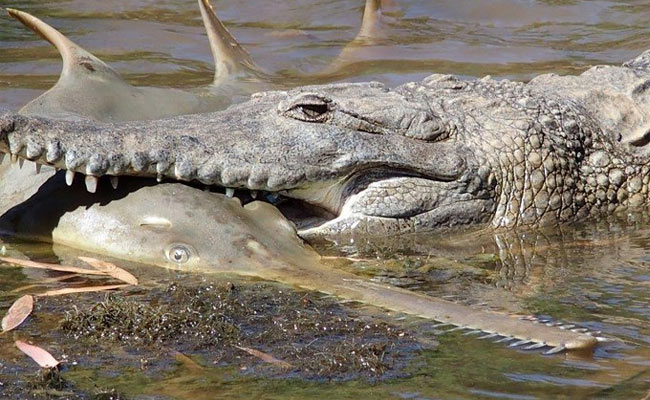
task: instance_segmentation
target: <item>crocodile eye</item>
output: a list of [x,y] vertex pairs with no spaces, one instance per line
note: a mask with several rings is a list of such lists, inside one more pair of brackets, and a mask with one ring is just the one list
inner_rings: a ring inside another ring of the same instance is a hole
[[304,115],[311,119],[316,119],[327,112],[328,108],[326,104],[306,104],[304,105],[299,105],[298,108]]
[[321,95],[310,93],[303,93],[286,102],[281,103],[279,107],[282,114],[288,117],[302,121],[309,122],[324,122],[329,119],[334,106],[332,100]]
[[175,244],[171,245],[167,251],[166,255],[169,260],[170,261],[177,264],[182,264],[187,263],[192,256],[192,252],[189,247],[181,244]]

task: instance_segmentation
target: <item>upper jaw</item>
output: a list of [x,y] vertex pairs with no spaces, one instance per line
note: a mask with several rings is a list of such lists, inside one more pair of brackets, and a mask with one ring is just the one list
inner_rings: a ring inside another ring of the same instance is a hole
[[[359,209],[350,210],[362,200],[382,183],[395,179],[419,179],[433,183],[432,191],[446,190],[467,171],[470,154],[463,146],[452,140],[430,143],[396,134],[376,134],[282,118],[277,111],[278,98],[264,96],[219,112],[152,121],[105,124],[89,121],[65,121],[11,114],[0,115],[0,152],[79,173],[92,177],[128,175],[191,182],[227,188],[226,194],[236,188],[277,193],[306,202],[322,210],[326,221],[339,221],[352,215],[357,218]],[[438,200],[428,199],[431,207],[442,205]],[[397,207],[395,212],[399,214],[405,211]],[[401,216],[378,216],[390,218]]]
[[454,179],[465,167],[465,158],[453,143],[423,143],[398,135],[380,135],[284,119],[276,113],[273,101],[253,100],[220,112],[171,118],[163,120],[106,124],[89,121],[66,121],[9,114],[0,115],[0,152],[93,177],[126,175],[199,182],[206,185],[277,192],[301,189],[316,183],[336,181],[349,176],[359,170],[384,167],[442,180]]

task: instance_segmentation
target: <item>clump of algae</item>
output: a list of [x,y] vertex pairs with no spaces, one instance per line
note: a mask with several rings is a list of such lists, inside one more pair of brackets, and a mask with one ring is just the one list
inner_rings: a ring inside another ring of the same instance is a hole
[[[112,342],[131,347],[163,347],[188,354],[199,354],[214,365],[238,365],[240,370],[269,375],[288,375],[314,378],[349,379],[364,376],[376,378],[384,375],[418,347],[411,335],[404,329],[373,318],[359,316],[333,299],[317,293],[298,292],[270,283],[236,285],[229,283],[188,286],[174,283],[163,289],[153,289],[142,296],[122,297],[112,294],[86,309],[76,309],[67,313],[61,324],[66,335],[92,343]],[[259,350],[291,364],[291,370],[280,370],[242,351],[241,347]]]

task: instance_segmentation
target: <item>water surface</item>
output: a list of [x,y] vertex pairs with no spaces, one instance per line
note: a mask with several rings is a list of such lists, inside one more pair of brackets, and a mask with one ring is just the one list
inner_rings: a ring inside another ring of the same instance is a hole
[[[619,341],[600,347],[592,357],[565,356],[543,357],[455,334],[439,335],[440,345],[434,350],[421,350],[401,372],[386,380],[354,380],[336,384],[316,380],[276,379],[243,373],[235,367],[214,367],[199,373],[178,365],[157,376],[125,369],[123,374],[106,374],[100,365],[69,367],[67,377],[81,387],[116,387],[135,398],[212,399],[215,393],[232,398],[356,398],[370,395],[374,398],[500,398],[504,399],[579,398],[642,399],[650,391],[650,220],[641,214],[615,219],[535,232],[498,233],[468,232],[450,237],[409,237],[398,241],[340,244],[337,249],[354,255],[360,260],[343,266],[373,278],[439,296],[453,296],[458,301],[504,311],[551,316],[601,331]],[[650,6],[644,1],[548,1],[519,0],[463,1],[443,0],[434,2],[401,1],[390,13],[384,39],[359,50],[348,66],[328,80],[378,80],[392,86],[438,72],[474,77],[487,75],[524,80],[541,73],[577,74],[593,64],[619,64],[650,48]],[[4,0],[1,5],[25,10],[41,17],[114,67],[136,85],[191,87],[212,81],[212,60],[194,0],[123,1],[61,0],[51,2]],[[302,76],[323,69],[356,34],[363,6],[362,1],[291,0],[287,1],[254,0],[243,2],[214,1],[218,14],[259,64],[296,85]],[[57,79],[61,63],[55,50],[9,17],[0,19],[0,107],[16,109],[51,86]],[[14,297],[9,291],[39,278],[13,269],[0,269],[0,304],[4,311]],[[50,247],[17,246],[30,257],[58,259]],[[434,335],[422,322],[406,319],[404,325],[414,324],[423,335]],[[0,367],[14,371],[25,371],[8,362],[10,355],[3,356]],[[156,272],[148,271],[151,281],[156,282]],[[0,338],[7,349],[10,339]]]

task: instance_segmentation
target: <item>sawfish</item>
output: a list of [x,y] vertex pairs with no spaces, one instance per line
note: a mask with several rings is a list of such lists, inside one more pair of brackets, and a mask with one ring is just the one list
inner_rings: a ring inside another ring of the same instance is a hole
[[227,273],[270,280],[436,321],[439,327],[448,326],[453,330],[466,330],[468,334],[482,334],[481,338],[493,338],[528,350],[547,348],[546,355],[566,350],[591,350],[601,338],[583,329],[563,329],[563,324],[536,323],[500,313],[481,310],[384,284],[372,282],[328,265],[315,250],[299,238],[294,224],[286,219],[278,209],[267,202],[255,201],[242,205],[240,200],[179,183],[158,183],[153,179],[124,178],[117,189],[103,186],[94,194],[87,192],[81,181],[67,187],[65,175],[62,171],[47,179],[31,197],[7,210],[0,218],[0,233],[30,240],[51,242],[116,258],[182,271],[200,273]]
[[[96,178],[88,174],[84,186],[74,180],[74,174],[56,173],[51,167],[37,176],[4,164],[0,169],[3,181],[13,181],[17,185],[3,185],[0,224],[3,233],[26,239],[53,242],[117,258],[199,273],[230,273],[267,279],[438,321],[440,326],[455,326],[450,330],[466,330],[470,333],[485,333],[481,338],[495,338],[528,349],[548,347],[547,354],[567,350],[592,349],[599,339],[592,333],[533,323],[497,313],[488,312],[390,286],[366,281],[350,273],[334,269],[324,263],[318,254],[299,238],[295,227],[272,205],[257,200],[242,206],[238,199],[205,191],[178,182],[160,184],[154,180],[122,177],[118,188],[117,178],[111,179],[112,187],[98,187]],[[204,106],[218,109],[232,103],[233,93],[219,91],[242,75],[264,77],[264,73],[219,21],[207,0],[200,0],[199,4],[217,66],[213,85],[196,91],[154,88],[136,88],[125,82],[113,69],[45,23],[26,13],[10,9],[9,13],[56,46],[62,54],[64,67],[58,83],[50,90],[24,107],[20,113],[40,117],[105,121],[124,121],[202,112]],[[368,0],[359,42],[367,39],[381,15],[377,0]],[[348,60],[352,45],[343,50],[343,59]]]

